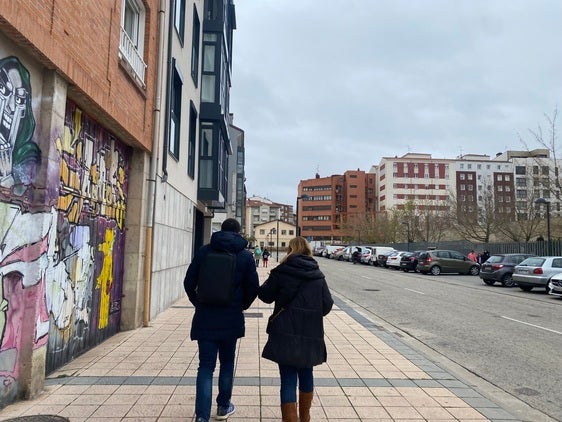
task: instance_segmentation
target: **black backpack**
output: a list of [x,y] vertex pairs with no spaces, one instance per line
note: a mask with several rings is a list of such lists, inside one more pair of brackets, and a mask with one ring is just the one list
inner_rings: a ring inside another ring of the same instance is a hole
[[237,255],[228,251],[211,249],[200,264],[197,287],[197,297],[198,301],[204,304],[219,306],[228,306],[231,302],[233,294],[233,287],[236,268],[236,261]]

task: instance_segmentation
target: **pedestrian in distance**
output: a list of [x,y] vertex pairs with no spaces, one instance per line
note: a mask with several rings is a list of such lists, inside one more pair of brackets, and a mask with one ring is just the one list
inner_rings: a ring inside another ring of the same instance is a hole
[[[224,420],[234,413],[235,408],[231,401],[233,386],[233,378],[236,346],[238,339],[245,336],[245,324],[243,310],[248,309],[257,296],[259,281],[255,263],[251,252],[245,249],[248,242],[239,234],[241,227],[237,220],[230,218],[222,222],[221,231],[214,232],[209,243],[198,250],[188,268],[184,281],[184,287],[190,302],[196,307],[191,327],[190,337],[198,343],[199,366],[197,372],[195,413],[197,422],[208,422],[210,418],[212,400],[213,376],[218,355],[220,366],[218,381],[218,394],[216,398],[217,409],[216,420]],[[222,298],[225,288],[227,293],[225,301],[213,301],[213,294]],[[232,261],[231,266],[216,263]],[[212,284],[212,288],[203,288],[208,284]],[[223,283],[223,287],[217,287],[217,283]],[[203,291],[211,291],[204,296]],[[221,277],[216,275],[225,272]],[[213,277],[206,276],[211,273]]]
[[355,251],[352,254],[352,262],[353,264],[360,263],[361,261],[361,248],[359,247],[355,247]]
[[254,251],[255,267],[259,267],[260,259],[262,255],[262,251],[258,244],[257,246],[256,244]]
[[479,261],[478,260],[477,256],[474,250],[471,250],[468,255],[468,257],[471,261],[475,262]]
[[262,255],[263,266],[266,267],[268,267],[268,259],[270,255],[270,253],[267,248],[264,248]]
[[[309,422],[314,388],[313,367],[327,361],[327,352],[324,337],[323,317],[329,313],[333,305],[333,300],[324,276],[312,255],[312,251],[306,239],[300,236],[290,240],[287,253],[278,266],[271,270],[269,277],[259,288],[258,297],[265,303],[275,303],[273,312],[269,319],[267,327],[268,339],[261,356],[275,362],[279,365],[280,381],[280,397],[282,420],[286,422]],[[298,384],[298,410],[297,414],[297,382]]]

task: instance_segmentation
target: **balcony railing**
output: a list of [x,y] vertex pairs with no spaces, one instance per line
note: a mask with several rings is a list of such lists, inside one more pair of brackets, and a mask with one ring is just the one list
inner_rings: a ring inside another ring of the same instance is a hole
[[124,29],[125,28],[121,28],[120,45],[119,49],[122,56],[128,63],[130,65],[131,69],[139,80],[144,85],[146,65],[144,62],[142,57],[134,43]]

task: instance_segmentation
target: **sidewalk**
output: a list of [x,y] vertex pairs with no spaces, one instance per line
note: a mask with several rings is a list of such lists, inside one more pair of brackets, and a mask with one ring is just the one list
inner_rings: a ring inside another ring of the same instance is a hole
[[[0,420],[33,415],[57,415],[67,417],[71,422],[154,421],[165,422],[194,420],[195,382],[198,363],[196,343],[188,340],[193,308],[185,297],[154,319],[149,327],[118,334],[48,376],[44,393],[34,400],[18,402],[3,409],[0,414]],[[454,377],[406,345],[395,335],[383,329],[334,296],[335,306],[325,321],[328,362],[315,368],[315,397],[311,413],[313,421],[440,421],[518,421],[514,417],[459,379]],[[246,336],[239,343],[233,396],[236,412],[228,421],[280,421],[278,370],[275,364],[260,357],[266,340],[265,325],[273,307],[256,300],[246,314]],[[276,263],[270,258],[270,268],[258,268],[261,281],[265,280],[267,273]]]

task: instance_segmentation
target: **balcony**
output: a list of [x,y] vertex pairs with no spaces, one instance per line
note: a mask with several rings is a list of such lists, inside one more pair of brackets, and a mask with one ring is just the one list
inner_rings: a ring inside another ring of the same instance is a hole
[[145,75],[146,65],[135,44],[123,28],[121,28],[120,41],[119,54],[120,58],[129,66],[125,66],[133,78],[144,88],[145,86]]

